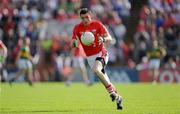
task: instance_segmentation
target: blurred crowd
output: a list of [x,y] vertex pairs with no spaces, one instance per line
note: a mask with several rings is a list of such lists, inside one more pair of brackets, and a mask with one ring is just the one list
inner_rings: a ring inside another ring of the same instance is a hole
[[[153,43],[153,42],[157,42],[158,47],[164,50],[165,52],[164,56],[161,56],[161,66],[165,66],[163,67],[169,66],[169,61],[172,61],[173,63],[177,62],[178,64],[180,53],[180,2],[177,0],[149,0],[147,5],[143,6],[143,7],[140,13],[140,18],[139,23],[137,27],[136,33],[134,36],[135,46],[137,50],[133,57],[135,60],[139,62],[143,60],[142,58],[147,56],[148,51],[152,49]],[[179,66],[180,65],[175,66],[178,68]]]
[[8,48],[8,53],[5,66],[8,73],[17,72],[16,60],[17,54],[23,44],[23,39],[28,38],[31,40],[30,46],[31,54],[33,58],[34,70],[33,72],[34,76],[34,80],[40,81],[55,80],[59,81],[64,79],[62,77],[66,77],[71,70],[70,68],[71,61],[70,44],[73,26],[80,21],[78,15],[78,11],[82,6],[90,8],[92,11],[95,19],[99,19],[104,24],[105,24],[113,38],[112,45],[108,48],[110,57],[109,64],[112,66],[127,66],[131,68],[134,68],[143,64],[146,65],[150,58],[146,55],[151,48],[154,41],[158,41],[158,46],[162,49],[164,54],[163,58],[160,58],[162,62],[162,66],[171,66],[171,64],[175,64],[173,68],[178,68],[180,64],[179,60],[180,50],[180,3],[176,0],[149,0],[147,5],[143,6],[139,15],[140,17],[139,23],[137,27],[136,32],[133,38],[133,42],[127,44],[124,40],[125,35],[127,32],[128,22],[132,5],[130,0],[65,0],[0,0],[0,38]]

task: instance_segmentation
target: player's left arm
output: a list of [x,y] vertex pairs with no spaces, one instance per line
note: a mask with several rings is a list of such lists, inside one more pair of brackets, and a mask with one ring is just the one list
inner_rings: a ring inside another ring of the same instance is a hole
[[111,43],[112,39],[112,38],[106,27],[102,24],[100,23],[101,24],[100,29],[101,35],[98,34],[99,43],[101,43],[99,44],[103,43],[107,46]]
[[108,33],[110,32],[108,32],[104,34],[103,37],[103,42],[107,44],[111,44],[110,43],[112,40],[112,38],[110,34]]

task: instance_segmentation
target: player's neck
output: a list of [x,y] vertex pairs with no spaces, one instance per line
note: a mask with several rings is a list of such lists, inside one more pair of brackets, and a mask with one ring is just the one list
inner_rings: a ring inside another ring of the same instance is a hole
[[89,26],[90,24],[90,22],[86,23],[83,23],[84,26]]

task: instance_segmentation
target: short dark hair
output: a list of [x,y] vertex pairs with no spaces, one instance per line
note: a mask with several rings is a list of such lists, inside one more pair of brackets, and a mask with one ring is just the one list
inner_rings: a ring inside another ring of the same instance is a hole
[[87,8],[81,8],[79,14],[82,15],[80,14],[85,14],[91,11]]

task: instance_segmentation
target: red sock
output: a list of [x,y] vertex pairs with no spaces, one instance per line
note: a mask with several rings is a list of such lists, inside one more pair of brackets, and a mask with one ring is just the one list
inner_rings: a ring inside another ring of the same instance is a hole
[[117,93],[114,87],[110,84],[107,86],[106,87],[107,91],[110,93],[114,92]]

